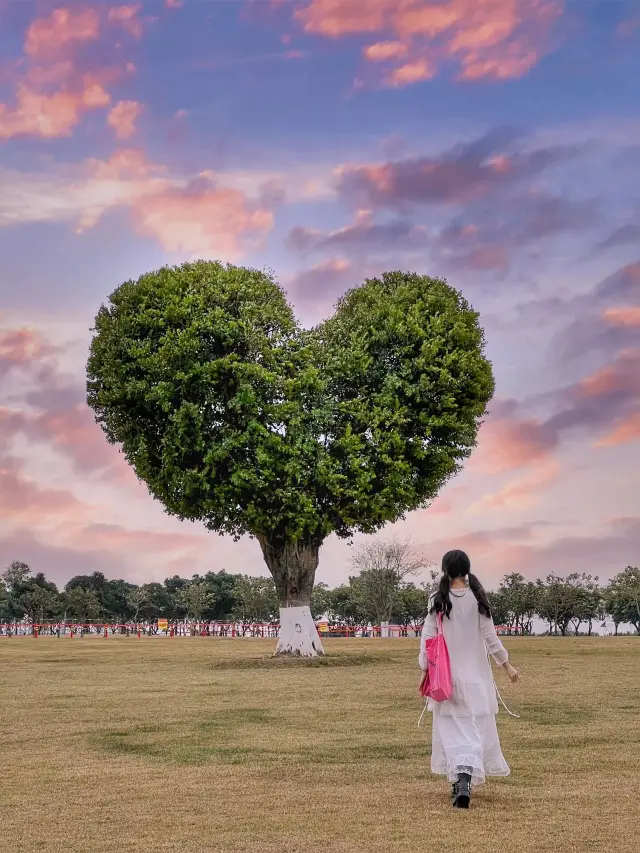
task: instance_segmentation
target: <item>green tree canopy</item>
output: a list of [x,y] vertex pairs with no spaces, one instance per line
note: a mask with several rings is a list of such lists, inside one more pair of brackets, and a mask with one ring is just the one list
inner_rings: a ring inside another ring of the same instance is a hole
[[159,270],[121,284],[97,315],[87,372],[88,402],[110,442],[119,445],[138,476],[172,515],[203,522],[208,528],[237,537],[248,533],[258,539],[283,605],[309,605],[321,543],[332,532],[345,539],[357,531],[371,533],[416,508],[427,506],[474,448],[478,426],[493,391],[492,369],[484,354],[484,340],[478,317],[463,297],[443,280],[401,272],[386,273],[350,291],[339,301],[334,317],[312,330],[300,329],[280,287],[267,273],[202,261]]
[[627,622],[635,626],[636,632],[640,634],[640,568],[628,566],[625,570],[616,575],[604,593],[606,608],[614,620],[617,633],[617,627],[620,623]]

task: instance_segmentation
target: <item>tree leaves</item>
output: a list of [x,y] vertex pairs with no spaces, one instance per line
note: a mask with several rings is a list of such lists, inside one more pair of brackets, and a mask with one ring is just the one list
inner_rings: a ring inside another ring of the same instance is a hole
[[461,295],[443,281],[397,272],[367,281],[341,299],[334,317],[311,331],[299,329],[281,288],[267,273],[202,261],[155,271],[120,286],[98,313],[87,370],[87,399],[109,441],[119,445],[138,476],[173,515],[203,522],[210,529],[238,537],[246,533],[263,537],[278,548],[294,542],[320,542],[332,532],[347,538],[357,531],[370,533],[431,501],[473,448],[480,420],[493,391],[493,380],[478,319]]

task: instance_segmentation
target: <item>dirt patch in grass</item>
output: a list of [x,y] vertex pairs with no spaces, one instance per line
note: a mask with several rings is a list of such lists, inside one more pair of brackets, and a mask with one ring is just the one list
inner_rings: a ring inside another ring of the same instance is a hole
[[292,656],[280,656],[266,655],[234,658],[226,657],[214,659],[207,663],[208,668],[216,670],[238,670],[257,669],[278,670],[315,669],[351,667],[391,664],[398,662],[388,655],[352,654],[329,653],[331,654],[314,658],[307,658]]

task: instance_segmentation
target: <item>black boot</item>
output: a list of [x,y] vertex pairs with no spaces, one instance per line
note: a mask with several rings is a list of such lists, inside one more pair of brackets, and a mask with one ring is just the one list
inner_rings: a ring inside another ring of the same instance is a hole
[[467,773],[460,773],[458,776],[458,781],[454,783],[452,792],[453,798],[453,807],[457,808],[468,809],[469,807],[471,796],[471,774]]

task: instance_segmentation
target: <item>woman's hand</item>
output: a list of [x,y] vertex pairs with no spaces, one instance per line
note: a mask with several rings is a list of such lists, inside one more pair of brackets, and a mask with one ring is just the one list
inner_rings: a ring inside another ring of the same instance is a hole
[[420,698],[424,698],[423,695],[423,688],[426,680],[427,674],[427,673],[423,671],[422,674],[419,684],[418,690],[418,694]]
[[514,667],[507,661],[503,666],[504,669],[511,683],[514,684],[519,681],[519,674],[518,670]]

